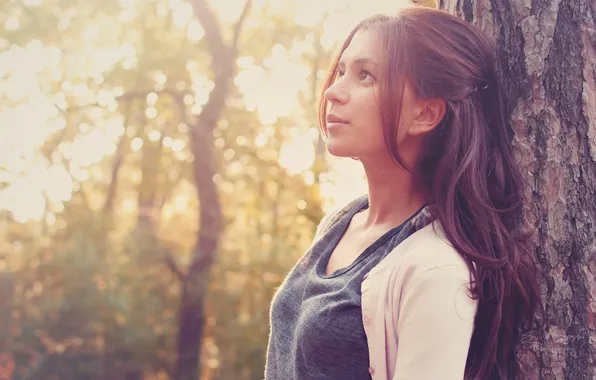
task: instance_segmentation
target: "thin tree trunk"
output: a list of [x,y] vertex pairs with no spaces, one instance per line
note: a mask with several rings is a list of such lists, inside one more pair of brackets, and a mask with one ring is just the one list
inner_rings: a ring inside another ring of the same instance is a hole
[[124,129],[122,135],[119,140],[116,148],[110,173],[110,180],[106,194],[102,210],[103,210],[103,217],[109,221],[113,216],[113,210],[117,196],[119,185],[119,177],[121,168],[127,153],[127,145],[129,141],[127,134],[128,129],[131,117],[131,112],[132,106],[131,102],[127,102],[123,109],[124,123]]
[[545,329],[526,337],[518,352],[525,374],[519,378],[584,380],[596,379],[596,248],[594,236],[596,220],[596,4],[593,0],[440,0],[440,7],[478,25],[484,30],[498,39],[498,57],[503,68],[501,73],[511,102],[511,121],[516,134],[515,144],[526,179],[526,218],[536,227],[535,252],[541,267],[543,296],[546,306]]
[[[137,220],[137,227],[139,231],[155,233],[155,223],[158,219],[156,214],[158,209],[158,198],[159,176],[162,166],[161,162],[163,153],[163,134],[158,141],[151,141],[146,132],[143,132],[143,145],[141,149],[141,180],[138,186],[138,192],[137,207],[138,211]],[[148,125],[144,125],[144,129],[148,129]]]
[[105,217],[111,218],[118,190],[120,170],[124,161],[126,147],[125,146],[128,141],[126,134],[126,128],[118,142],[110,173],[110,180],[106,194],[103,207],[103,212]]
[[177,344],[177,361],[174,373],[174,380],[197,380],[200,374],[200,350],[204,332],[204,311],[209,271],[217,250],[223,227],[223,216],[217,189],[213,179],[217,171],[214,155],[213,132],[224,108],[228,90],[235,73],[237,53],[237,42],[242,25],[251,6],[251,0],[248,0],[240,17],[234,28],[232,41],[229,45],[224,42],[219,24],[204,0],[191,0],[192,7],[205,32],[205,40],[212,59],[212,68],[214,75],[214,87],[207,102],[203,108],[195,123],[189,123],[190,146],[194,157],[193,170],[199,206],[199,227],[190,266],[182,278],[181,301],[178,313],[179,326]]

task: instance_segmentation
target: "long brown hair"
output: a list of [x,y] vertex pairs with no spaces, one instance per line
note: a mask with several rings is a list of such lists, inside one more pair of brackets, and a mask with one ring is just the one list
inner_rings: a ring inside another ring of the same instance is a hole
[[[385,65],[383,74],[379,80],[379,105],[382,117],[386,145],[396,163],[405,167],[395,144],[399,122],[404,87],[407,80],[418,98],[439,98],[445,100],[447,110],[444,118],[429,136],[423,155],[415,168],[408,168],[427,192],[433,215],[439,221],[451,243],[465,259],[472,274],[472,295],[478,299],[478,309],[466,366],[466,379],[514,379],[517,373],[515,352],[521,333],[532,326],[534,313],[542,308],[537,280],[537,267],[528,247],[529,235],[523,232],[523,180],[512,149],[513,132],[508,123],[509,110],[504,98],[504,92],[497,73],[496,44],[477,27],[440,10],[411,6],[394,17],[377,16],[364,20],[352,30],[335,61],[324,88],[331,86],[337,78],[339,58],[359,30],[371,30],[378,34]],[[327,102],[323,95],[320,106],[320,124],[325,135]]]

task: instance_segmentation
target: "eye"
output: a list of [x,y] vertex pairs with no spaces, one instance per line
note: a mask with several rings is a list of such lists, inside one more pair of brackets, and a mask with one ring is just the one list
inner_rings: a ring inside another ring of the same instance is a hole
[[373,80],[374,78],[371,73],[365,70],[362,70],[359,75],[359,80],[365,80],[369,79]]
[[344,76],[345,74],[345,72],[341,70],[338,69],[337,73],[337,77],[340,78]]

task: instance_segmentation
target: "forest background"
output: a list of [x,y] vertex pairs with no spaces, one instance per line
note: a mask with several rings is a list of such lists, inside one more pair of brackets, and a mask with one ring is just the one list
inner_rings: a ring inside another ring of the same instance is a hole
[[[262,379],[269,328],[268,317],[270,298],[290,268],[309,246],[323,213],[367,191],[360,163],[328,156],[318,128],[317,107],[323,81],[338,45],[357,21],[370,14],[398,12],[408,1],[360,0],[109,0],[1,0],[0,13],[0,379],[97,380],[129,380]],[[521,132],[520,155],[539,162],[543,152],[553,168],[524,166],[536,179],[527,197],[534,202],[529,209],[544,245],[536,251],[544,272],[544,298],[550,302],[547,328],[530,338],[525,362],[545,379],[587,379],[596,376],[594,352],[596,301],[594,247],[587,238],[596,218],[594,202],[594,120],[583,116],[596,108],[593,92],[574,98],[584,124],[568,121],[563,103],[556,103],[552,117],[559,121],[559,129],[538,134],[529,127]],[[526,6],[521,1],[424,1],[482,25],[500,41],[500,58],[522,57],[525,72],[510,66],[509,94],[522,105],[534,105],[515,75],[532,74],[532,50],[516,51],[517,39],[533,25],[516,28]],[[594,54],[594,6],[585,1],[537,2],[526,18],[535,12],[539,24],[552,15],[552,34],[536,34],[532,47],[545,40],[555,56],[565,56],[574,45],[557,46],[557,33],[574,41],[587,34],[579,58]],[[533,150],[522,139],[555,141],[570,126],[578,130],[579,155],[573,156],[568,171],[580,170],[585,177],[554,195],[548,182],[559,175],[567,151],[546,144],[543,151]],[[583,224],[575,227],[575,246],[557,245],[563,237],[551,232],[580,220]],[[574,85],[558,77],[558,90],[544,82],[543,100]],[[566,70],[585,89],[594,90],[589,73]],[[516,109],[533,126],[532,107]],[[558,62],[543,59],[542,72],[554,65]],[[578,29],[565,27],[575,19]],[[522,85],[532,88],[532,76]],[[585,212],[577,219],[571,210]],[[557,207],[548,208],[550,198]]]

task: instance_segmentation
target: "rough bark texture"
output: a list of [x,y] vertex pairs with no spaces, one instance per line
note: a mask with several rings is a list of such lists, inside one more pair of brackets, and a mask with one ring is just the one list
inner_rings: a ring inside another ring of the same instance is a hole
[[511,104],[511,122],[516,134],[515,146],[527,181],[526,198],[526,217],[536,227],[535,252],[542,271],[542,291],[546,309],[545,328],[525,337],[524,344],[519,347],[519,358],[525,373],[519,378],[584,380],[596,378],[596,242],[594,229],[596,225],[596,30],[596,2],[592,0],[440,0],[440,6],[451,13],[476,24],[498,40],[498,57],[501,61],[503,77]]

